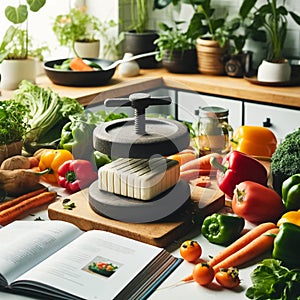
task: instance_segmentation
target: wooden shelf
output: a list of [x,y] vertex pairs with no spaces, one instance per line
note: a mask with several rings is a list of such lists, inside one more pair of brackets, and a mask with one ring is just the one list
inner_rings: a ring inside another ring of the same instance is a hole
[[[167,87],[176,89],[185,90],[224,97],[240,99],[268,104],[287,106],[293,108],[300,108],[300,86],[284,87],[271,87],[255,85],[242,78],[234,78],[226,76],[210,76],[202,74],[180,74],[170,73],[163,69],[153,69],[149,70],[141,70],[140,75],[136,77],[122,78],[116,73],[108,85],[99,87],[70,87],[55,85],[45,75],[37,78],[37,84],[44,87],[49,87],[60,95],[75,98],[83,105],[101,103],[107,98],[118,97],[130,94],[131,93],[154,89],[162,87]],[[14,91],[3,91],[0,100],[9,99],[12,95]]]

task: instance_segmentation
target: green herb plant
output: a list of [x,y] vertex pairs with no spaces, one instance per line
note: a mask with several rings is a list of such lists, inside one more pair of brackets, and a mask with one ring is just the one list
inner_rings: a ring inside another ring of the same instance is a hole
[[27,115],[29,111],[28,107],[20,103],[18,103],[12,100],[8,100],[4,101],[0,101],[0,145],[7,145],[16,142],[22,141],[25,135],[29,128],[29,125],[27,121]]
[[174,51],[180,51],[183,53],[184,51],[194,49],[196,41],[196,37],[191,34],[191,30],[184,31],[180,28],[180,24],[185,22],[175,21],[174,27],[169,26],[166,24],[161,22],[159,25],[160,30],[158,39],[155,40],[154,43],[156,45],[159,52],[156,56],[156,61],[161,61],[164,57],[167,51],[169,53],[171,58]]
[[6,32],[0,45],[0,63],[5,59],[27,59],[30,53],[29,46],[30,39],[28,32],[28,21],[29,11],[34,12],[38,12],[45,4],[47,0],[27,0],[23,5],[21,0],[20,3],[17,7],[11,6],[7,6],[5,10],[5,15],[8,20],[15,25],[10,25]]
[[74,49],[74,45],[76,41],[87,42],[94,42],[97,38],[97,34],[100,32],[101,24],[100,20],[95,16],[88,14],[86,10],[86,6],[79,7],[75,7],[70,9],[69,13],[65,14],[61,14],[56,17],[52,28],[61,46],[66,46],[71,48],[76,53]]
[[104,22],[100,21],[97,17],[88,13],[86,6],[78,6],[70,9],[69,13],[65,14],[61,14],[56,17],[53,24],[52,29],[56,36],[60,46],[65,46],[71,48],[77,56],[77,54],[74,46],[76,42],[92,42],[96,41],[100,38],[104,39],[103,40],[104,45],[104,52],[108,56],[108,52],[112,52],[112,56],[117,54],[115,44],[116,40],[110,37],[107,33],[110,28],[117,26],[116,22],[109,20]]
[[243,20],[249,18],[248,28],[252,31],[250,37],[254,40],[267,42],[268,47],[267,60],[275,62],[280,62],[283,58],[283,49],[287,34],[288,16],[300,26],[300,16],[292,11],[288,11],[285,6],[286,0],[265,0],[260,7],[256,7],[258,0],[243,0],[239,13]]

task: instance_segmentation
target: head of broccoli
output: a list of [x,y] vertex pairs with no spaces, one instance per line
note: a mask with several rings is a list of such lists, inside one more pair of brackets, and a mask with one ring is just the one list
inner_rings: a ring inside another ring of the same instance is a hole
[[288,134],[284,139],[278,146],[276,150],[272,155],[270,167],[273,179],[273,186],[274,190],[278,192],[281,196],[281,190],[283,181],[291,176],[295,174],[300,173],[300,128],[295,131]]

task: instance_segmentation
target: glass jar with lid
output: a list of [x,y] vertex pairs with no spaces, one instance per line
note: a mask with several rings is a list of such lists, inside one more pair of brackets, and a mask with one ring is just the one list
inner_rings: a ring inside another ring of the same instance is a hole
[[216,106],[208,106],[204,107],[199,107],[199,121],[198,134],[197,145],[199,148],[199,154],[204,155],[213,152],[221,153],[222,154],[230,152],[230,140],[232,136],[233,130],[231,126],[228,121],[229,110],[225,108]]

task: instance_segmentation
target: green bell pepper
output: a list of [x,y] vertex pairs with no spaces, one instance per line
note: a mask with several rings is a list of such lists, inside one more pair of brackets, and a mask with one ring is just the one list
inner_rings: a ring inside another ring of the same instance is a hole
[[285,206],[288,211],[300,209],[300,174],[296,174],[291,176],[284,181],[282,185],[282,198]]
[[221,245],[226,246],[238,238],[245,225],[245,220],[238,216],[215,213],[205,218],[201,227],[201,231],[203,235],[208,241],[212,243]]
[[110,157],[107,155],[99,151],[95,150],[93,153],[95,162],[97,168],[99,168],[104,165],[111,162],[112,161]]
[[117,119],[125,118],[128,116],[123,113],[110,113],[103,110],[100,110],[94,113],[93,111],[85,110],[82,114],[74,115],[70,121],[66,124],[64,126],[61,131],[61,137],[59,147],[63,149],[67,150],[71,152],[75,158],[84,159],[91,160],[89,159],[94,159],[93,154],[94,149],[93,146],[93,132],[97,125],[106,122]]
[[299,252],[300,244],[300,226],[293,224],[294,223],[285,222],[279,226],[279,231],[274,240],[274,246],[272,254],[272,258],[282,261],[284,265],[288,268],[294,269],[296,268],[300,268]]
[[89,159],[94,149],[92,144],[93,140],[93,131],[97,125],[93,124],[89,124],[79,119],[72,121],[68,122],[63,128],[61,132],[60,148],[70,151],[76,158]]

